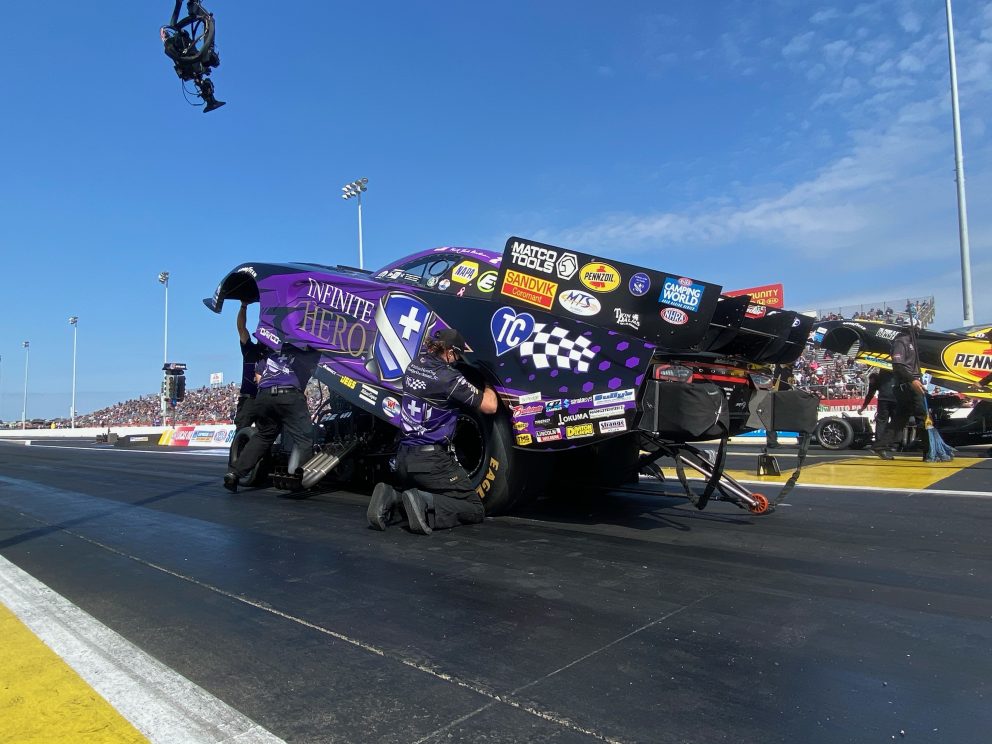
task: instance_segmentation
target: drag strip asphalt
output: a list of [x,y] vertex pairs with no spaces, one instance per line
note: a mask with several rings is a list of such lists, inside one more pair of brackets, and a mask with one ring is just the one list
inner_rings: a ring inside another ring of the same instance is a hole
[[82,443],[22,447],[5,441],[0,444],[0,555],[166,666],[270,733],[290,742],[744,742],[981,741],[992,728],[992,557],[988,500],[967,495],[968,481],[950,499],[921,490],[812,489],[799,484],[776,513],[758,518],[722,502],[697,512],[670,483],[595,495],[551,493],[516,514],[421,538],[395,526],[383,534],[366,528],[364,494],[336,490],[297,500],[267,488],[230,495],[220,486],[224,455],[193,456],[191,452],[93,451]]

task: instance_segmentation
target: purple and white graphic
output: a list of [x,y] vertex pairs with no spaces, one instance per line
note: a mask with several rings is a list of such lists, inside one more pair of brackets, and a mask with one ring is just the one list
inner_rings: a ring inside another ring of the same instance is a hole
[[568,330],[561,326],[555,326],[549,331],[545,331],[546,325],[542,323],[534,324],[534,333],[530,340],[521,343],[519,347],[521,357],[531,359],[537,369],[546,369],[551,367],[553,362],[558,369],[566,369],[585,374],[589,369],[589,363],[597,356],[591,348],[591,342],[585,336],[569,337]]
[[638,272],[631,276],[628,287],[631,294],[639,297],[644,295],[650,290],[650,279],[646,273]]
[[379,331],[373,349],[373,357],[378,366],[380,378],[384,380],[395,380],[401,377],[414,356],[418,354],[431,320],[432,313],[425,303],[413,296],[402,293],[388,293],[382,298],[375,311],[375,322]]
[[494,313],[491,320],[490,327],[498,357],[526,342],[531,335],[535,328],[535,318],[528,313],[518,313],[512,308],[504,306]]

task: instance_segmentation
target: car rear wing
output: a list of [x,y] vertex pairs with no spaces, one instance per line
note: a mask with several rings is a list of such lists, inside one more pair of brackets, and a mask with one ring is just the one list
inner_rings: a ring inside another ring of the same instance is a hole
[[582,322],[646,340],[668,349],[695,349],[706,338],[720,299],[721,286],[685,276],[676,272],[663,272],[519,237],[512,237],[506,242],[493,300],[527,309],[538,308],[563,319]]

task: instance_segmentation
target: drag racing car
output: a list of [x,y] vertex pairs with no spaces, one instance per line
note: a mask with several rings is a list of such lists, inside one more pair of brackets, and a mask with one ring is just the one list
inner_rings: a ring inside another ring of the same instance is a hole
[[[660,456],[672,457],[688,497],[701,509],[712,496],[760,514],[773,506],[763,495],[751,493],[722,471],[726,438],[753,427],[812,432],[816,407],[815,397],[774,384],[771,365],[790,364],[801,354],[814,320],[794,312],[754,305],[747,296],[722,296],[720,286],[676,273],[655,270],[512,236],[501,253],[474,248],[440,247],[415,253],[373,272],[307,263],[244,263],[228,273],[205,304],[219,314],[226,299],[261,304],[255,338],[276,351],[285,345],[322,352],[314,376],[325,390],[316,417],[318,453],[275,456],[269,466],[274,485],[291,490],[312,488],[333,471],[338,478],[387,479],[399,428],[403,372],[434,330],[455,326],[469,343],[461,370],[472,382],[492,385],[501,401],[495,416],[462,414],[452,446],[490,513],[503,512],[554,484],[612,487],[633,481]],[[707,484],[700,495],[688,486],[685,467],[703,475]],[[231,457],[241,451],[254,430],[237,432]],[[721,443],[715,458],[693,444],[715,439]],[[406,405],[418,405],[412,391]]]

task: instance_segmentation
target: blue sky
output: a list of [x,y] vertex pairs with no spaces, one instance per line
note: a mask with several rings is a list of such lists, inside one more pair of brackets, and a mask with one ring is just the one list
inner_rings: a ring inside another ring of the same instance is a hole
[[[782,281],[789,308],[808,309],[934,294],[940,327],[961,325],[961,286],[944,3],[939,0],[856,2],[499,2],[262,3],[255,0],[206,0],[217,21],[222,65],[213,76],[225,108],[206,116],[185,103],[157,33],[171,12],[171,0],[104,4],[56,1],[12,4],[5,11],[5,114],[0,120],[0,243],[4,312],[0,321],[0,420],[21,418],[26,340],[30,341],[27,417],[69,415],[73,340],[67,316],[78,315],[77,410],[83,412],[158,389],[163,351],[164,292],[156,275],[169,270],[169,357],[188,364],[190,385],[206,384],[211,372],[240,375],[233,307],[217,317],[201,305],[225,273],[242,261],[357,262],[357,204],[340,199],[340,185],[363,176],[370,180],[363,204],[366,266],[375,267],[414,250],[441,245],[499,248],[514,233],[736,288]],[[954,10],[977,321],[992,321],[989,197],[992,187],[992,2],[956,0]]]

